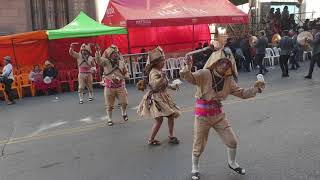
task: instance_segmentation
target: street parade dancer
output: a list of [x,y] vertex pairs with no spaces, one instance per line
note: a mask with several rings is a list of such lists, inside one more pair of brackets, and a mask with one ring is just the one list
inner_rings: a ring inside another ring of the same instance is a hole
[[147,144],[156,146],[162,144],[157,140],[155,138],[162,124],[164,117],[168,118],[169,137],[169,144],[179,144],[180,141],[175,137],[173,133],[174,129],[174,120],[180,116],[179,108],[176,105],[173,100],[170,96],[167,91],[168,89],[175,90],[179,89],[179,84],[170,84],[166,75],[162,70],[164,66],[165,62],[165,56],[163,51],[161,47],[157,47],[157,48],[148,52],[149,58],[145,69],[148,77],[148,83],[144,80],[139,81],[137,85],[139,90],[144,91],[146,83],[150,89],[144,96],[138,108],[138,114],[143,117],[151,117],[155,119],[154,124],[152,128],[151,134]]
[[78,71],[79,69],[78,80],[79,84],[78,88],[79,100],[79,104],[83,104],[83,98],[84,90],[87,86],[87,88],[89,92],[89,99],[87,100],[92,101],[93,99],[93,78],[92,73],[94,73],[96,66],[94,58],[92,57],[91,44],[83,44],[81,45],[79,53],[75,52],[74,48],[77,43],[71,43],[70,46],[69,53],[73,58],[77,59]]
[[104,69],[103,75],[104,85],[105,86],[104,91],[106,109],[108,126],[112,126],[114,124],[112,118],[112,113],[114,109],[116,98],[119,102],[123,119],[122,123],[128,121],[128,116],[126,111],[128,102],[127,95],[127,90],[125,84],[125,80],[129,78],[128,70],[126,64],[123,59],[121,55],[117,46],[113,45],[107,48],[101,56],[100,49],[99,45],[96,45],[96,58],[97,64],[103,67]]
[[186,64],[180,71],[180,77],[192,84],[198,86],[195,95],[196,100],[195,111],[194,134],[194,139],[192,155],[192,179],[195,180],[200,179],[199,166],[200,157],[205,148],[210,130],[212,127],[217,132],[224,143],[227,147],[228,161],[228,166],[237,173],[243,175],[246,173],[245,169],[240,167],[236,160],[237,143],[238,143],[234,132],[223,111],[222,106],[222,101],[226,99],[229,94],[245,99],[255,97],[259,91],[260,94],[265,85],[263,81],[256,81],[252,87],[248,89],[244,89],[239,87],[236,82],[238,74],[234,58],[230,51],[226,49],[220,49],[212,54],[203,69],[199,70],[195,72],[191,73],[192,62],[189,57]]

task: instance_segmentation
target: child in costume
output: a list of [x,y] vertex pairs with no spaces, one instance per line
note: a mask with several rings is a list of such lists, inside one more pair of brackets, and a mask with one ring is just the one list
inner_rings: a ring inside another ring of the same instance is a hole
[[[168,118],[169,136],[169,143],[175,144],[179,144],[179,140],[175,137],[173,133],[174,129],[174,120],[180,116],[179,108],[176,105],[173,100],[170,96],[167,91],[168,89],[175,90],[179,89],[177,84],[170,84],[164,72],[161,71],[164,66],[165,58],[163,50],[159,46],[156,49],[149,51],[149,58],[148,62],[146,66],[146,72],[148,75],[148,83],[150,90],[146,93],[141,102],[137,111],[140,116],[147,117],[151,117],[155,119],[151,134],[148,141],[148,145],[161,145],[160,141],[156,140],[155,137],[162,124],[164,117]],[[138,84],[139,90],[144,90],[144,82],[146,81],[141,80]]]

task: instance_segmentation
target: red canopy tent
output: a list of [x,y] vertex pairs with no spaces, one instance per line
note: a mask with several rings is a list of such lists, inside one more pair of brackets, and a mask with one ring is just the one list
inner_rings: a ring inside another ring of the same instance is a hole
[[[130,42],[131,52],[137,52],[141,48],[151,48],[157,45],[161,45],[167,51],[174,51],[178,49],[191,49],[196,42],[206,41],[208,42],[211,38],[208,24],[214,23],[223,24],[239,24],[248,22],[248,16],[227,0],[134,0],[110,0],[107,10],[103,19],[102,23],[109,26],[126,26],[128,29]],[[120,49],[125,49],[128,43],[126,36],[116,36],[110,40],[108,36],[103,39],[104,43],[105,44],[109,45],[108,42],[112,42],[120,46]]]
[[13,59],[13,63],[20,66],[28,66],[36,64],[40,64],[44,62],[48,57],[48,47],[47,40],[48,38],[45,31],[35,31],[33,32],[29,32],[0,37],[0,59],[3,59],[4,56],[11,56]]

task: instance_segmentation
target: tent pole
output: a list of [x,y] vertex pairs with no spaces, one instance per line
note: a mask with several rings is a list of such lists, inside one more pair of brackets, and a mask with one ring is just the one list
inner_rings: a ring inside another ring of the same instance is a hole
[[192,34],[193,32],[192,43],[192,49],[195,49],[194,45],[195,37],[195,36],[194,32],[195,28],[193,23],[193,29]]
[[14,43],[12,38],[11,40],[12,44],[13,52],[14,57],[17,68],[17,69],[21,69],[20,68],[18,64],[18,62],[16,56],[15,48]]
[[[132,58],[133,57],[129,56],[130,69],[132,78],[134,79],[133,67]],[[131,47],[130,42],[129,29],[127,34],[128,46],[128,54],[131,54]]]

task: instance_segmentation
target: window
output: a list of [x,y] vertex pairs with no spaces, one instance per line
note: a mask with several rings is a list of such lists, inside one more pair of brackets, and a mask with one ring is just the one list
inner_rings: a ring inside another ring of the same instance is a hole
[[64,26],[68,23],[68,4],[67,0],[30,0],[31,8],[32,20],[33,30],[50,29],[56,29],[60,28]]

